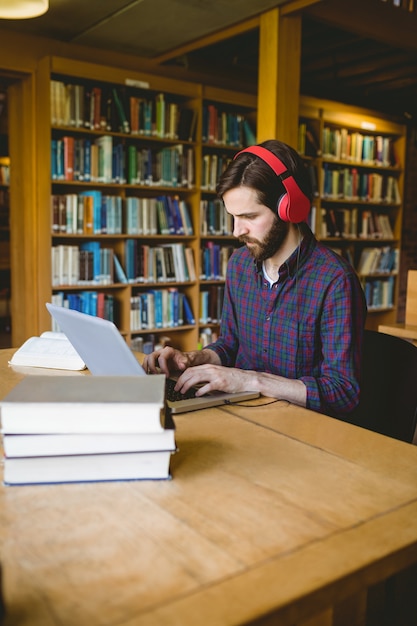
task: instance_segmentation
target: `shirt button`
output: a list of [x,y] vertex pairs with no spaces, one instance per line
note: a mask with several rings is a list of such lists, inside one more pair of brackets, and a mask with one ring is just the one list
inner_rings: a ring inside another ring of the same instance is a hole
[[266,321],[270,321],[270,316],[269,315],[266,317]]

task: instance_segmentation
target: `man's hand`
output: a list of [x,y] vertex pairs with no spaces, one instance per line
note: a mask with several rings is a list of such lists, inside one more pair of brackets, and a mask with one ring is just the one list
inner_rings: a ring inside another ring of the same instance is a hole
[[211,350],[200,350],[188,352],[183,352],[168,346],[149,354],[145,358],[143,364],[144,370],[152,374],[163,372],[167,376],[178,376],[187,369],[192,367],[207,363],[212,363],[219,364],[220,360],[215,352]]
[[257,372],[211,364],[204,364],[192,367],[185,370],[178,379],[174,390],[184,393],[191,387],[198,386],[196,395],[200,396],[212,391],[221,391],[231,393],[257,389],[256,384]]
[[229,393],[234,393],[244,391],[256,391],[265,396],[289,401],[300,406],[306,406],[307,396],[306,386],[302,380],[292,380],[273,374],[223,366],[215,364],[202,364],[187,369],[179,376],[174,390],[184,393],[192,386],[197,386],[196,396],[200,396],[213,391],[221,391]]
[[153,352],[145,357],[143,364],[144,369],[149,373],[153,374],[161,372],[168,376],[173,375],[177,375],[182,372],[191,365],[191,359],[189,354],[180,351],[168,346]]

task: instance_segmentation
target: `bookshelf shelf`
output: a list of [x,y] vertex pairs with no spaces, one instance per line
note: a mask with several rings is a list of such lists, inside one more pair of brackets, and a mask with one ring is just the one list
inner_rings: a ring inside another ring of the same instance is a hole
[[[404,181],[406,132],[404,126],[375,112],[335,102],[302,96],[300,102],[298,148],[312,172],[312,178],[316,186],[311,221],[311,226],[317,237],[351,262],[357,271],[363,284],[368,304],[367,328],[376,329],[380,323],[395,323],[398,298],[398,269],[401,238],[402,204]],[[361,271],[362,264],[371,262],[371,256],[375,264],[381,262],[381,271]]]

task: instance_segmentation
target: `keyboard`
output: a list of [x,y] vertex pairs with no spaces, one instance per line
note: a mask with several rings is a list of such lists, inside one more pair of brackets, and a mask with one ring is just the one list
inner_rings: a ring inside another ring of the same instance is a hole
[[178,401],[195,397],[196,389],[198,388],[192,387],[184,394],[174,389],[176,383],[176,379],[166,378],[166,399],[172,402]]

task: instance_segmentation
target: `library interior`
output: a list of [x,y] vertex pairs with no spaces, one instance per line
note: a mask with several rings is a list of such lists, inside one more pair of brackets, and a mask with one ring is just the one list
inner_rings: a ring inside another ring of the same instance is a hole
[[21,2],[0,2],[0,402],[27,375],[24,365],[9,366],[13,353],[30,338],[60,329],[44,305],[49,302],[113,322],[130,349],[143,356],[164,345],[191,352],[205,347],[219,336],[228,260],[241,243],[233,234],[233,223],[215,189],[222,173],[241,149],[275,137],[296,149],[308,171],[314,195],[307,223],[316,238],[352,264],[363,288],[367,306],[362,400],[350,424],[286,402],[265,403],[265,397],[176,416],[163,463],[170,463],[173,481],[97,482],[0,489],[0,558],[5,625],[104,624],[351,626],[417,626],[414,590],[417,584],[417,385],[417,131],[417,6],[413,0],[256,0],[195,2],[187,0],[38,0],[43,7],[33,18],[7,13]]

